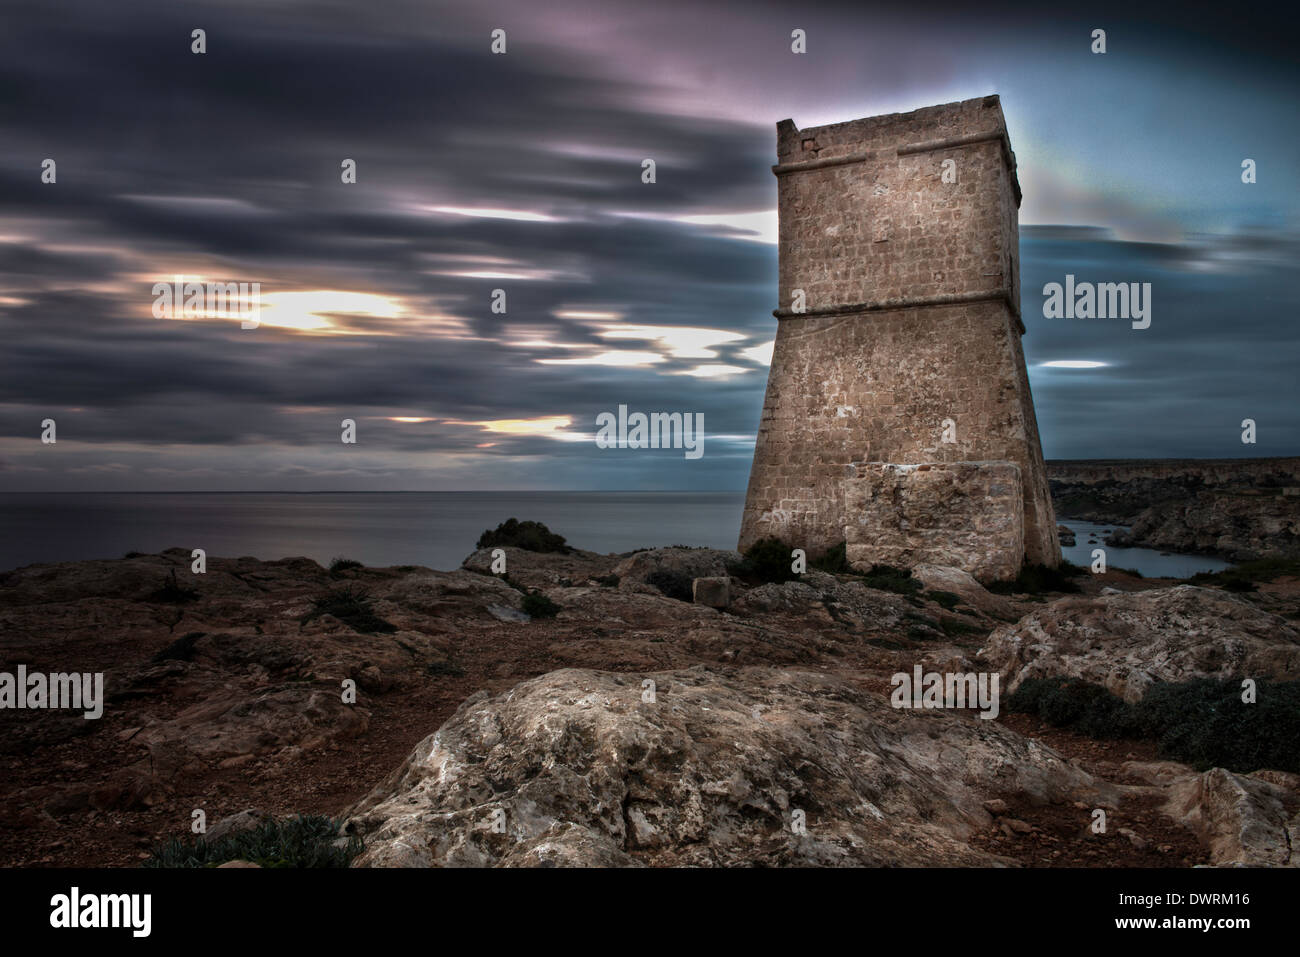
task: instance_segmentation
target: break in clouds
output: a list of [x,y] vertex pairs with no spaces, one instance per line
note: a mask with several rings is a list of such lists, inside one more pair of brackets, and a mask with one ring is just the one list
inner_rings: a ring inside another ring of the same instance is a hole
[[[7,4],[0,55],[0,489],[743,488],[776,325],[774,123],[788,116],[805,126],[1000,92],[1026,198],[1021,210],[1023,338],[1046,456],[1053,458],[1293,454],[1300,436],[1295,370],[1297,137],[1289,116],[1296,70],[1250,22],[1210,25],[1162,38],[1103,9],[1111,50],[1095,57],[1074,16],[1009,37],[994,18],[929,7],[914,20],[855,7],[808,15],[789,5],[629,6],[607,33],[582,5],[376,3],[359,12],[318,5]],[[708,427],[705,455],[599,448],[596,417],[620,408],[699,415]],[[1150,284],[1151,325],[1043,317],[1043,287],[1069,275],[1081,282]],[[251,331],[227,314],[155,316],[152,288],[180,279],[260,284],[261,324]],[[1148,79],[1187,63],[1179,92],[1197,111],[1163,109]],[[1241,419],[1258,420],[1258,445],[1240,445]],[[58,445],[40,444],[44,419],[58,421]],[[807,31],[808,53],[789,52],[793,28]],[[508,53],[489,52],[494,28],[507,30]],[[343,418],[357,423],[356,445],[339,443]],[[207,53],[191,53],[191,31],[205,29]],[[1243,158],[1256,160],[1257,182],[1241,183]],[[642,182],[643,159],[655,159],[655,183]],[[56,160],[55,182],[41,182],[44,159]],[[341,182],[344,160],[355,161],[356,183]]]

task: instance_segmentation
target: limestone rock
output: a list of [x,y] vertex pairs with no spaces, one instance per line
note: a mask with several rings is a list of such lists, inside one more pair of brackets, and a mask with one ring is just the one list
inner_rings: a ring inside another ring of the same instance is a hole
[[645,583],[648,577],[655,572],[665,572],[683,576],[687,579],[725,577],[728,573],[728,566],[739,563],[742,559],[738,552],[703,548],[696,549],[678,548],[658,548],[635,553],[622,560],[612,572],[620,578],[620,582],[634,582]]
[[[946,865],[1003,863],[999,857],[969,847],[969,835],[992,822],[982,803],[990,793],[1017,795],[1033,803],[1071,799],[1114,800],[1115,789],[1067,763],[1054,751],[991,722],[946,713],[894,710],[885,697],[827,675],[782,669],[695,668],[652,675],[657,687],[654,703],[642,701],[642,676],[572,669],[545,674],[496,697],[475,694],[440,730],[420,743],[405,763],[349,812],[344,832],[363,836],[367,847],[356,866],[610,865]],[[792,831],[792,822],[806,817],[806,835]]]
[[934,591],[946,591],[960,596],[965,604],[987,616],[1004,619],[1014,617],[1014,607],[1010,601],[987,590],[969,573],[958,568],[929,564],[922,564],[912,568],[912,575],[922,583],[926,589]]
[[710,578],[695,578],[692,583],[692,595],[695,603],[717,608],[726,608],[730,602],[730,579],[726,577],[714,577]]
[[1240,675],[1277,680],[1300,680],[1300,634],[1288,621],[1222,591],[1183,585],[1146,591],[1060,599],[992,632],[980,653],[1002,676],[1004,693],[1012,693],[1025,679],[1058,676],[1077,677],[1101,685],[1130,702],[1138,701],[1154,681],[1184,681],[1195,677]]
[[203,836],[204,841],[210,844],[236,834],[255,829],[272,816],[265,812],[254,808],[250,808],[221,819],[209,827]]
[[1014,461],[907,464],[872,462],[856,464],[845,484],[846,558],[852,567],[863,572],[876,563],[910,568],[923,563],[957,566],[988,581],[1015,578],[1025,554],[1024,506],[1021,469]]

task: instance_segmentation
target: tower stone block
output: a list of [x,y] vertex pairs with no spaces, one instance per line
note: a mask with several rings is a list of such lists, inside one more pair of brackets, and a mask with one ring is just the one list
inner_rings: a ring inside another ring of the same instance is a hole
[[814,554],[847,542],[853,565],[937,563],[961,567],[984,578],[1013,576],[1023,561],[1055,565],[1061,557],[1021,342],[1018,260],[1019,183],[999,99],[992,96],[799,131],[790,119],[778,123],[779,294],[778,327],[740,534],[741,549],[770,534]]

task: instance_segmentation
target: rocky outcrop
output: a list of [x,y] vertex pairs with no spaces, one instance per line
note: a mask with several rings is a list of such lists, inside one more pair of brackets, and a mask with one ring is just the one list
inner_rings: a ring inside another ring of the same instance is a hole
[[1300,457],[1223,460],[1140,460],[1048,462],[1048,472],[1056,514],[1086,521],[1132,526],[1128,532],[1113,536],[1109,542],[1117,546],[1139,546],[1168,551],[1220,554],[1234,562],[1269,557],[1300,558]]
[[1134,545],[1177,552],[1219,554],[1234,562],[1247,561],[1263,558],[1300,558],[1300,497],[1292,496],[1203,492],[1188,500],[1162,503],[1139,513],[1128,531],[1118,531],[1108,539],[1108,544],[1124,547]]
[[1219,767],[1198,774],[1175,762],[1127,762],[1123,769],[1128,776],[1144,780],[1160,788],[1168,815],[1193,831],[1209,849],[1211,862],[1218,866],[1300,867],[1300,776],[1271,770],[1239,775]]
[[1015,617],[1014,606],[1010,601],[989,591],[970,574],[958,568],[928,564],[922,564],[912,569],[912,576],[920,581],[928,591],[956,594],[965,606],[985,616],[1003,619]]
[[423,741],[402,766],[351,811],[344,831],[364,837],[366,849],[356,866],[753,865],[932,866],[1000,863],[998,857],[971,849],[968,836],[993,822],[983,805],[989,798],[1012,797],[1038,802],[1114,800],[1119,792],[1066,762],[1055,752],[995,724],[966,716],[894,709],[885,697],[823,674],[768,668],[723,670],[700,667],[671,673],[624,675],[578,670],[552,672],[498,696],[475,695],[440,730]]
[[1002,676],[1004,693],[1013,692],[1026,678],[1077,677],[1102,686],[1130,702],[1139,700],[1154,681],[1181,681],[1200,676],[1244,676],[1282,680],[1300,680],[1300,633],[1286,620],[1222,591],[1188,586],[1143,591],[1063,598],[991,633],[980,653]]

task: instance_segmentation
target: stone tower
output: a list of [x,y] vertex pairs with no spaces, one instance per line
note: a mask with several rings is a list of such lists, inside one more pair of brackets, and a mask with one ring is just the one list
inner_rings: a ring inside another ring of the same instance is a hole
[[958,566],[985,580],[1014,577],[1023,561],[1056,565],[1061,555],[1022,350],[1018,266],[1019,183],[999,98],[987,97],[799,131],[790,119],[777,123],[779,232],[779,321],[740,535],[741,549],[770,534],[813,555],[846,541],[848,561],[860,569],[876,563],[910,566],[926,562]]

